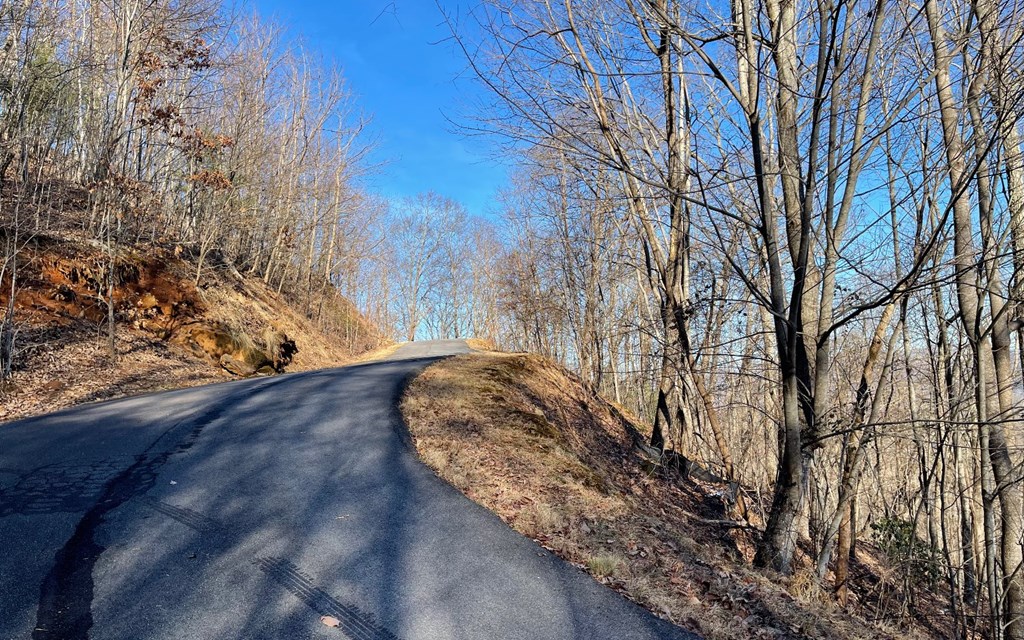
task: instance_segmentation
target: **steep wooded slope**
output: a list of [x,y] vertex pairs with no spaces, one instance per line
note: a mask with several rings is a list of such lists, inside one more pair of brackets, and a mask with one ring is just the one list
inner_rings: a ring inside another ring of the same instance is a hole
[[448,359],[430,367],[408,387],[401,406],[422,459],[447,481],[504,519],[508,524],[659,615],[711,639],[778,638],[908,638],[943,637],[948,625],[938,599],[922,584],[910,603],[894,588],[902,578],[879,549],[865,540],[858,544],[850,609],[840,609],[813,577],[808,556],[798,555],[799,568],[791,578],[752,568],[751,563],[762,524],[758,496],[747,493],[749,519],[732,518],[730,489],[703,471],[680,474],[681,465],[655,460],[643,444],[645,427],[632,420],[565,369],[541,357],[523,354],[479,353]]
[[[200,270],[187,245],[144,242],[118,248],[112,257],[101,244],[81,234],[65,232],[50,235],[36,234],[19,238],[14,295],[15,334],[12,378],[0,391],[0,421],[51,410],[74,404],[148,391],[221,381],[242,375],[265,374],[340,365],[367,350],[380,346],[383,336],[342,296],[330,293],[304,305],[267,286],[259,277],[241,273],[214,252]],[[116,357],[110,355],[108,330],[109,293],[112,284]],[[7,308],[12,296],[10,268],[0,286],[0,308]],[[0,230],[2,240],[13,240],[8,232]]]

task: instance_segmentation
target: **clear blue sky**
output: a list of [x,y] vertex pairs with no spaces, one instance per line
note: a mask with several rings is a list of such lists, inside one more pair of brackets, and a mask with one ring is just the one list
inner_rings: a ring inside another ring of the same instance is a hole
[[[479,88],[464,72],[466,64],[452,42],[445,41],[449,33],[433,0],[254,0],[259,14],[283,25],[289,33],[341,66],[360,107],[372,117],[371,134],[380,143],[374,159],[388,162],[369,187],[387,197],[396,198],[432,190],[462,202],[472,214],[485,215],[497,188],[504,184],[508,170],[492,160],[486,139],[469,139],[454,131],[446,116],[456,121],[466,113],[467,102]],[[459,2],[448,0],[446,9],[456,11]]]

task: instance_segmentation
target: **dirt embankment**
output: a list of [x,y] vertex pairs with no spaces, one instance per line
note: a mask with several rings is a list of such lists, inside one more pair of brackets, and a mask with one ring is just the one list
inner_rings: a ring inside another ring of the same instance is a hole
[[893,601],[886,581],[896,580],[872,545],[859,542],[852,608],[842,611],[811,575],[807,556],[794,576],[784,577],[751,567],[758,529],[745,521],[736,521],[729,515],[728,487],[694,480],[653,462],[635,442],[642,429],[566,370],[540,357],[520,354],[477,353],[445,360],[430,367],[409,386],[401,406],[422,459],[447,481],[504,519],[509,525],[659,615],[710,639],[787,638],[934,638],[943,623],[925,619],[942,612],[938,598],[922,589],[915,607],[925,616],[893,615],[905,604]]
[[[37,236],[22,242],[18,254],[14,298],[15,352],[13,378],[0,389],[0,420],[9,420],[81,403],[150,391],[198,385],[249,375],[262,375],[340,365],[381,344],[381,333],[361,316],[351,303],[339,296],[330,297],[311,314],[304,311],[254,277],[240,273],[229,264],[208,259],[196,286],[196,264],[182,246],[143,245],[120,249],[111,257],[94,241],[67,234],[60,237]],[[107,336],[110,290],[114,308],[116,357],[111,355]],[[0,284],[0,309],[6,309],[11,297],[10,268]],[[321,330],[328,318],[332,327],[344,326],[344,332]]]

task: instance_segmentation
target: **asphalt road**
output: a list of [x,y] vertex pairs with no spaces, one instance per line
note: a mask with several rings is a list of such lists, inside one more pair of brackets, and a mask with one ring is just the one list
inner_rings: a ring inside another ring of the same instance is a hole
[[[384,361],[336,369],[241,381],[91,405],[0,426],[0,639],[250,639],[349,638],[353,640],[418,639],[613,639],[694,638],[680,629],[655,618],[518,534],[435,476],[412,453],[395,404],[406,380],[434,359],[469,350],[462,341],[413,343]],[[325,627],[320,616],[337,617],[340,628]]]

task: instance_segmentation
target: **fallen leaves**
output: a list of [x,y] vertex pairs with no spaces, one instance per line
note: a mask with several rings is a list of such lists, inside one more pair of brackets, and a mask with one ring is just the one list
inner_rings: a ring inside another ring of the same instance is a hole
[[341,622],[336,617],[330,616],[325,615],[320,618],[320,622],[326,626],[334,628],[337,628],[341,626]]
[[[12,420],[57,410],[83,403],[173,388],[178,388],[223,381],[225,377],[209,370],[208,365],[189,356],[167,348],[163,341],[128,330],[118,330],[118,349],[122,356],[117,362],[109,361],[105,340],[96,339],[95,331],[78,326],[39,328],[27,322],[40,334],[22,340],[24,368],[15,372],[14,387],[0,394],[0,421]],[[60,379],[60,388],[48,382]]]

